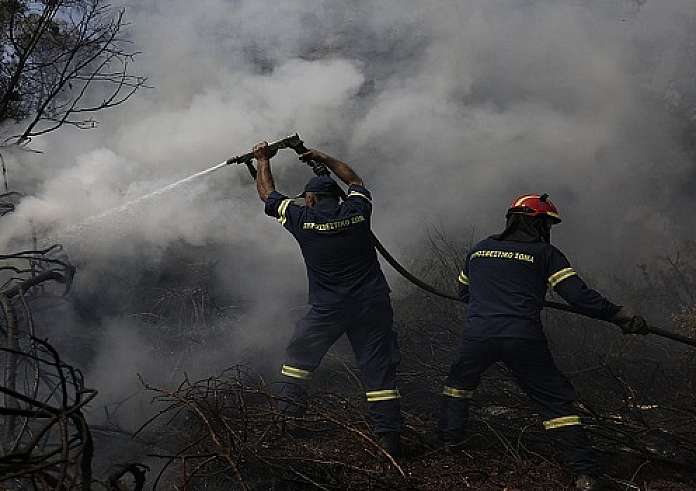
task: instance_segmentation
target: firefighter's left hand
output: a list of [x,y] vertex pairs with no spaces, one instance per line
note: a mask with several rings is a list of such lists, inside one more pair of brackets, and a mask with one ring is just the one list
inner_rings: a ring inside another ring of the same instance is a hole
[[252,150],[254,157],[257,161],[267,161],[271,159],[278,151],[271,151],[270,152],[267,141],[257,143]]
[[643,317],[639,316],[634,316],[627,322],[618,326],[622,329],[624,334],[640,334],[644,335],[650,333],[647,322]]
[[620,311],[616,314],[612,320],[613,323],[620,327],[624,334],[648,334],[650,331],[646,320],[642,316],[636,315],[629,309],[623,306]]

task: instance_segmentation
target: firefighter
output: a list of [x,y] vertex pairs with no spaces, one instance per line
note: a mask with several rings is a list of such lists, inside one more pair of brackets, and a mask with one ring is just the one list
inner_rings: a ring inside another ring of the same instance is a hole
[[596,318],[614,322],[627,334],[647,334],[647,322],[626,308],[613,304],[596,291],[587,287],[562,252],[550,243],[551,226],[562,222],[558,210],[546,195],[533,194],[519,197],[507,211],[507,222],[504,231],[481,241],[470,251],[458,279],[460,297],[469,303],[466,326],[458,358],[451,367],[443,392],[439,431],[440,440],[447,446],[461,446],[468,417],[469,403],[484,371],[493,363],[502,361],[515,376],[520,386],[542,410],[544,428],[558,437],[562,444],[566,460],[576,474],[576,487],[587,491],[602,488],[597,461],[574,405],[576,394],[573,385],[557,368],[548,347],[540,316],[548,287],[552,288],[573,307]]
[[341,201],[341,189],[330,176],[314,176],[305,186],[303,200],[291,199],[275,190],[270,164],[271,155],[265,141],[252,148],[258,164],[257,188],[259,196],[265,203],[265,212],[279,221],[297,240],[306,265],[309,287],[309,311],[297,324],[286,351],[286,360],[282,367],[281,397],[280,410],[289,417],[302,417],[306,407],[306,384],[326,353],[343,333],[347,335],[361,371],[371,421],[383,447],[395,457],[399,456],[401,424],[399,393],[396,383],[396,371],[400,358],[396,332],[392,329],[393,319],[389,287],[381,270],[371,238],[370,224],[372,209],[372,199],[362,180],[349,165],[318,150],[312,149],[300,156],[300,160],[321,162],[348,186],[347,196]]

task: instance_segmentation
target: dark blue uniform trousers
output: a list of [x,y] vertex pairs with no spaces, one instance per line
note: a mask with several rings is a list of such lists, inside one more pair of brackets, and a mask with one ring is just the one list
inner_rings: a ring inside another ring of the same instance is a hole
[[347,335],[359,366],[366,391],[369,414],[376,433],[401,432],[400,395],[396,385],[396,370],[400,360],[397,334],[392,330],[393,313],[388,296],[379,299],[333,306],[312,306],[306,316],[299,321],[287,348],[286,361],[282,368],[283,380],[281,384],[279,409],[286,415],[300,417],[304,412],[306,405],[305,385],[329,349],[343,333]]
[[498,338],[472,339],[464,338],[458,359],[452,366],[442,394],[442,405],[439,429],[442,437],[446,443],[455,443],[462,440],[469,413],[469,403],[484,371],[493,363],[501,361],[511,370],[521,387],[531,399],[541,407],[545,429],[558,437],[566,459],[576,472],[593,474],[597,472],[596,458],[573,405],[576,398],[574,387],[556,366],[545,339]]

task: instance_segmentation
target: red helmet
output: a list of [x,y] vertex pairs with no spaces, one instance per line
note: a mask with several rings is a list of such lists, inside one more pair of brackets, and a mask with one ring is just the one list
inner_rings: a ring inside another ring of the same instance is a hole
[[561,223],[560,213],[556,207],[548,198],[548,194],[532,194],[518,197],[512,204],[508,210],[506,217],[508,217],[512,214],[520,214],[530,216],[539,216],[541,215],[550,217],[554,223]]

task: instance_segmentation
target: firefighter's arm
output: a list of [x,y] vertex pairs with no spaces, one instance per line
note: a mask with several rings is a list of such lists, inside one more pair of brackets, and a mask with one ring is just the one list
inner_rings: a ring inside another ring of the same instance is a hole
[[547,283],[569,304],[587,315],[603,320],[612,322],[621,328],[624,334],[645,334],[649,332],[648,325],[644,318],[634,314],[630,309],[613,304],[598,292],[588,287],[571,266],[568,260],[559,250],[552,246],[548,264],[550,275]]
[[557,284],[554,289],[571,305],[593,317],[614,323],[621,328],[624,334],[649,334],[648,322],[642,317],[637,315],[627,307],[616,306],[596,291],[588,287],[577,274],[572,274]]
[[301,160],[306,161],[311,160],[319,162],[325,165],[346,184],[350,186],[351,185],[363,186],[363,181],[351,167],[346,163],[337,159],[336,158],[316,149],[310,149],[299,157]]
[[559,271],[559,276],[551,276],[549,280],[549,285],[567,302],[572,306],[593,317],[598,319],[610,321],[619,312],[620,307],[612,303],[595,290],[588,287],[572,268]]
[[547,264],[548,278],[548,286],[556,291],[565,301],[585,314],[598,319],[610,321],[619,311],[620,307],[610,302],[598,292],[588,287],[573,268],[564,254],[555,247],[551,246]]
[[257,161],[257,175],[256,182],[258,194],[261,200],[265,202],[267,201],[268,197],[275,189],[274,182],[270,166],[270,160],[276,152],[270,152],[268,148],[268,143],[264,141],[256,144],[253,148],[254,157]]

